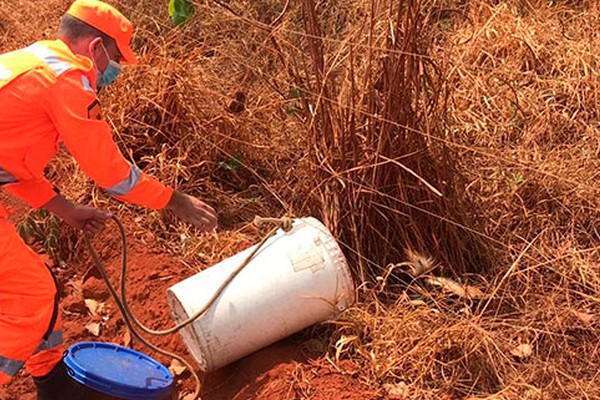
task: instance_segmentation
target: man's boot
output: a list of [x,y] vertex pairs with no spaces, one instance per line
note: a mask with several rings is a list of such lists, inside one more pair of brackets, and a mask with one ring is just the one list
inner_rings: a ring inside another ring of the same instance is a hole
[[50,373],[42,377],[34,377],[34,381],[37,388],[38,396],[38,400],[90,400],[96,397],[89,389],[73,380],[68,374],[62,359]]

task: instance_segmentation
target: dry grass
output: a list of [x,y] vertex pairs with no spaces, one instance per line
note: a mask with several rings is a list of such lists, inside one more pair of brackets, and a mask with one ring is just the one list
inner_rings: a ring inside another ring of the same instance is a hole
[[[131,150],[129,156],[150,172],[176,187],[208,199],[219,209],[224,233],[199,238],[169,217],[148,212],[145,219],[136,219],[140,236],[149,231],[194,268],[213,263],[239,250],[261,234],[247,223],[256,215],[311,214],[323,219],[337,235],[361,284],[362,303],[341,317],[331,335],[330,358],[350,358],[364,366],[364,380],[383,393],[398,393],[409,399],[600,399],[600,334],[599,179],[600,151],[598,79],[600,7],[594,1],[545,1],[441,0],[293,2],[279,19],[285,2],[270,0],[229,2],[233,12],[210,2],[199,4],[193,22],[178,30],[170,25],[164,4],[146,0],[120,3],[141,28],[134,44],[143,54],[143,66],[127,69],[124,79],[102,96],[119,142]],[[68,4],[67,0],[39,2],[49,12],[38,20],[14,12],[18,5],[0,9],[0,39],[4,50],[38,39],[40,30],[49,30]],[[415,279],[388,266],[414,260],[415,255],[437,266],[431,273],[478,287],[484,294],[476,299],[449,293],[427,283],[426,276]],[[102,194],[82,183],[83,175],[63,158],[50,172],[61,177],[65,192],[75,199],[108,205]],[[131,217],[131,209],[119,207]]]
[[[444,83],[448,91],[447,134],[437,139],[453,151],[453,161],[465,184],[463,195],[471,205],[462,213],[474,215],[481,223],[472,226],[493,250],[492,268],[478,277],[479,287],[487,293],[483,301],[452,299],[427,287],[403,296],[389,287],[383,304],[379,295],[347,317],[351,325],[343,327],[333,342],[364,362],[370,369],[372,382],[394,382],[388,389],[403,387],[408,398],[470,397],[485,398],[598,398],[598,323],[600,276],[598,269],[598,136],[597,39],[593,27],[599,16],[596,3],[548,5],[544,2],[512,2],[497,4],[470,2],[437,19],[439,12],[430,13],[431,31],[442,30],[429,53],[438,65],[444,65]],[[348,337],[355,338],[343,346]],[[431,138],[431,131],[422,134]]]

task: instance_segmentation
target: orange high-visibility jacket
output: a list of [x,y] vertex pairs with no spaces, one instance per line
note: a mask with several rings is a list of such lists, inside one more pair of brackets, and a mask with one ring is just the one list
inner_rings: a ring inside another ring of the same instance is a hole
[[110,195],[124,201],[156,209],[163,208],[170,200],[173,190],[145,174],[137,167],[128,163],[119,151],[113,139],[110,127],[102,118],[96,94],[96,71],[90,58],[75,55],[62,40],[38,42],[24,49],[0,55],[0,186],[37,208],[41,207],[56,195],[52,185],[43,177],[43,171],[58,149],[58,143],[62,141],[86,174]]

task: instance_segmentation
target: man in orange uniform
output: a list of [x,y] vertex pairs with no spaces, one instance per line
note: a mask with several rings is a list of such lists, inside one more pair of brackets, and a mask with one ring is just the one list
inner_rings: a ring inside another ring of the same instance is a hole
[[[143,173],[138,167],[127,162],[114,143],[109,125],[102,118],[96,92],[114,81],[120,72],[120,62],[136,64],[137,58],[129,47],[134,27],[118,10],[98,0],[76,0],[61,21],[57,40],[37,42],[27,48],[0,55],[0,187],[23,199],[34,207],[48,210],[76,228],[95,233],[101,231],[110,214],[89,207],[73,204],[59,194],[43,176],[43,170],[57,151],[58,143],[62,141],[86,174],[110,195],[120,200],[154,209],[168,208],[184,220],[206,231],[213,230],[217,223],[215,210],[198,199],[175,191]],[[56,286],[51,273],[37,255],[29,249],[6,219],[6,210],[0,205],[0,385],[6,384],[24,366],[33,377],[37,385],[39,400],[90,398],[67,376],[62,360],[62,333],[56,298]]]

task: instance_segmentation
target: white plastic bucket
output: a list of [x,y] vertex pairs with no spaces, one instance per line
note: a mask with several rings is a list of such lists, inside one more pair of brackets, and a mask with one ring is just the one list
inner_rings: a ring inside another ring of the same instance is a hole
[[[355,289],[346,260],[338,244],[324,225],[314,218],[294,219],[292,231],[278,230],[227,287],[211,307],[192,324],[180,331],[185,343],[203,371],[213,371],[316,323],[332,319],[355,300]],[[205,306],[217,289],[246,258],[256,245],[169,288],[168,301],[177,323],[187,319]]]

